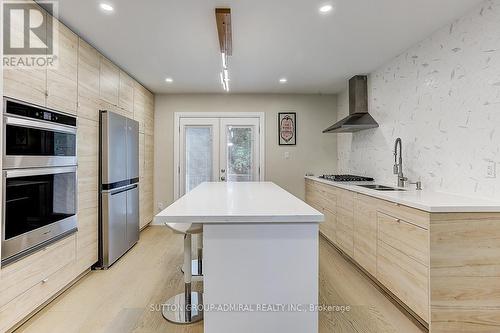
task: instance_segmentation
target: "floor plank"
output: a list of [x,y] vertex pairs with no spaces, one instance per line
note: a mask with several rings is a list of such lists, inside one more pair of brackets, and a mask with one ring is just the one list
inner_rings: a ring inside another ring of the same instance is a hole
[[[183,290],[182,274],[179,270],[182,260],[183,238],[162,227],[150,227],[141,232],[141,241],[108,271],[93,271],[87,275],[18,329],[15,333],[127,333],[157,333],[161,332],[178,333],[203,333],[203,323],[185,326],[171,324],[165,321],[158,310],[162,301]],[[417,333],[422,332],[409,320],[363,276],[321,237],[320,246],[320,304],[351,306],[349,311],[320,312],[320,333],[334,332],[345,333],[390,333],[394,332]],[[201,283],[195,283],[194,289],[201,291]]]

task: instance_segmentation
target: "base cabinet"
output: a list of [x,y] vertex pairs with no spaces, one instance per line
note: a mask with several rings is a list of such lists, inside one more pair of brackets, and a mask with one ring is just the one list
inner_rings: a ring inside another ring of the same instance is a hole
[[[326,190],[327,185],[307,179],[306,184],[306,201],[325,214],[325,221],[320,227],[320,231],[326,238],[354,261],[403,303],[423,321],[429,323],[429,229],[429,214],[412,208],[401,206],[382,200],[346,190],[329,186],[332,190]],[[327,199],[326,193],[336,193]]]
[[75,270],[76,246],[76,235],[72,235],[30,256],[3,268],[1,271],[0,280],[2,287],[0,294],[0,332],[5,332],[49,299],[79,275]]
[[[322,235],[346,254],[386,290],[432,333],[479,332],[498,332],[500,325],[500,239],[500,212],[486,213],[430,213],[395,203],[349,191],[306,178],[306,201],[325,214],[325,221],[320,228]],[[328,201],[326,193],[336,193]]]

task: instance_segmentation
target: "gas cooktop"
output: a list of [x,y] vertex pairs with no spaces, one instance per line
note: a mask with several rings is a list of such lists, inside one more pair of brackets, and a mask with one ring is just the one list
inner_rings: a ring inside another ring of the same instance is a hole
[[320,178],[331,181],[338,182],[352,182],[369,181],[373,181],[374,179],[370,177],[357,176],[353,175],[323,175],[318,177]]

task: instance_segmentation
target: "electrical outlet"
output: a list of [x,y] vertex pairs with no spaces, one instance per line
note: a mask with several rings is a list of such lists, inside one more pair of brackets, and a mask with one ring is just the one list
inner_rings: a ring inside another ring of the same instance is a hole
[[496,178],[496,162],[492,161],[490,161],[487,163],[486,174],[486,178]]
[[164,206],[162,202],[158,202],[157,206],[159,211],[162,211],[164,208]]
[[287,160],[290,159],[290,152],[285,152],[284,154],[284,158]]

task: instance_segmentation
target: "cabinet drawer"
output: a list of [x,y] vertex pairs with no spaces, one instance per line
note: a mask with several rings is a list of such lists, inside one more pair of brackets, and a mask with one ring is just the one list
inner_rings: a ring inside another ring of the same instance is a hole
[[400,219],[379,212],[377,213],[378,225],[378,239],[398,250],[403,254],[417,261],[423,265],[429,268],[429,231]]
[[377,277],[379,281],[425,321],[429,322],[429,269],[425,266],[379,240],[378,242],[377,263]]
[[11,301],[58,270],[67,264],[75,261],[76,253],[76,235],[74,234],[66,238],[48,246],[47,248],[37,252],[32,255],[12,264],[7,266],[0,271],[0,307]]
[[326,208],[335,214],[337,205],[337,198],[336,189],[330,186],[309,180],[306,180],[306,201],[317,209],[321,211]]
[[46,276],[43,281],[40,281],[10,302],[0,307],[0,332],[3,332],[12,327],[47,301],[76,278],[76,276],[73,263],[70,263],[53,273],[49,276]]
[[379,201],[377,210],[381,212],[385,213],[396,218],[398,218],[419,226],[425,229],[429,229],[430,219],[430,213],[426,212],[406,206],[391,202],[383,200],[377,199]]
[[327,209],[326,208],[323,212],[325,216],[325,219],[323,223],[320,223],[320,230],[325,237],[330,241],[333,243],[336,243],[336,218],[335,214],[334,214]]

